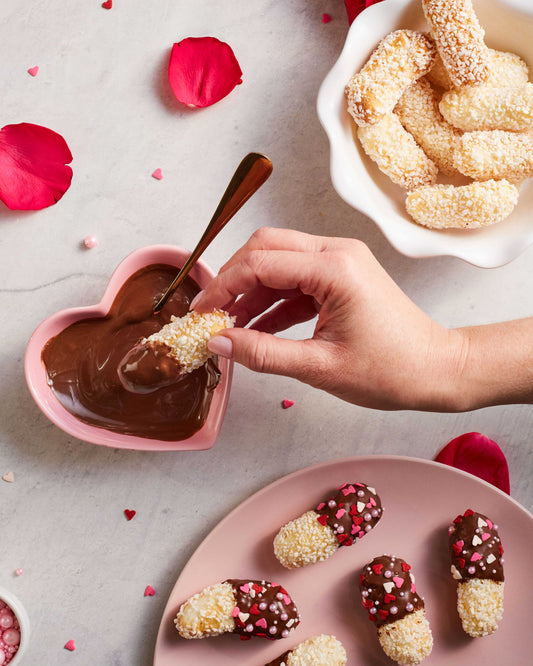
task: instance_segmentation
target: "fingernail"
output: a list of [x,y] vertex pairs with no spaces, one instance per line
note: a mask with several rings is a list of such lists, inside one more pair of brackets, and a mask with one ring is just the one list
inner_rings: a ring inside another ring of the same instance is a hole
[[213,353],[228,359],[232,357],[233,353],[233,345],[232,341],[229,337],[222,335],[216,335],[208,341],[208,349]]
[[193,310],[197,304],[200,300],[204,293],[204,290],[200,290],[202,291],[198,292],[190,303],[189,310]]

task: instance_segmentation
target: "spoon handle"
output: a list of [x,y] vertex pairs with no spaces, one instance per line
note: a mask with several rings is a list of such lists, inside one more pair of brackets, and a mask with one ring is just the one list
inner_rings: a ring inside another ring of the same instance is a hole
[[154,313],[159,312],[190,271],[194,264],[213,240],[242,206],[270,176],[273,166],[270,158],[258,153],[250,153],[241,161],[224,193],[216,210],[197,245],[182,268],[172,282],[154,308]]

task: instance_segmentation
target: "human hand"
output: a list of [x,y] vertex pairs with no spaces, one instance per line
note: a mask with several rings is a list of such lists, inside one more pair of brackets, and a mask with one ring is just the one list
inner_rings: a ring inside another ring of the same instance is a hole
[[[318,237],[291,230],[263,228],[254,233],[247,243],[222,267],[219,273],[196,298],[190,306],[201,312],[217,307],[226,309],[237,317],[236,328],[223,331],[210,340],[209,348],[214,353],[231,358],[253,370],[290,376],[358,405],[383,409],[419,409],[437,411],[454,411],[458,409],[456,380],[463,362],[463,337],[460,332],[443,328],[430,319],[397,286],[362,242],[351,239]],[[303,340],[288,340],[273,335],[296,324],[313,319],[319,314],[312,338]],[[241,328],[255,320],[249,328]]]

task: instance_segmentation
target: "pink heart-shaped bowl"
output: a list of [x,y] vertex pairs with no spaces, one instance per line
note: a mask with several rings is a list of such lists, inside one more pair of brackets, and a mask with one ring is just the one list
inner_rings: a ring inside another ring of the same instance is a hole
[[[112,274],[101,301],[97,305],[62,310],[43,321],[32,334],[27,346],[25,358],[25,374],[28,387],[39,408],[54,424],[67,433],[86,442],[118,448],[153,451],[186,450],[201,450],[211,448],[217,439],[224,417],[230,392],[233,369],[233,362],[219,357],[220,381],[214,392],[208,416],[202,428],[186,440],[166,441],[113,432],[80,421],[62,406],[48,385],[46,371],[41,358],[42,349],[48,341],[67,327],[79,320],[106,316],[120,288],[135,272],[148,265],[162,263],[180,268],[191,253],[182,248],[168,245],[154,245],[137,249],[125,258]],[[215,274],[203,261],[197,261],[190,274],[200,287],[204,288]]]

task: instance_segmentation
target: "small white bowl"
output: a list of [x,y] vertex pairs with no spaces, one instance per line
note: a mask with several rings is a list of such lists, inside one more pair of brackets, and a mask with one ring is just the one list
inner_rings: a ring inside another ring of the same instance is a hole
[[[533,242],[533,179],[529,179],[521,185],[518,205],[508,219],[490,227],[474,230],[433,230],[418,225],[410,220],[405,210],[405,191],[391,182],[364,153],[354,135],[354,124],[347,110],[344,89],[352,75],[360,70],[379,41],[391,31],[402,28],[428,31],[420,0],[386,0],[364,10],[352,24],[341,55],[321,85],[317,102],[318,116],[329,138],[331,151],[330,164],[332,183],[339,195],[349,204],[372,218],[395,248],[409,257],[454,256],[480,267],[490,268],[500,266],[513,260]],[[533,0],[473,0],[474,7],[486,35],[485,40],[489,47],[518,54],[533,68],[533,6],[527,14],[516,7],[528,4],[533,5]]]
[[22,659],[29,643],[30,635],[30,625],[28,616],[20,601],[10,592],[4,588],[0,587],[0,600],[7,604],[13,612],[18,621],[20,629],[20,641],[19,648],[13,659],[9,662],[9,666],[18,666],[22,663]]

